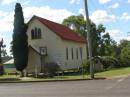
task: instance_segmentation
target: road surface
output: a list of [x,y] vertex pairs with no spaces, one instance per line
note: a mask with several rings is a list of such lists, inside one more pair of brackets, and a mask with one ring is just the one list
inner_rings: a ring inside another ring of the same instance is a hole
[[130,78],[128,77],[125,77],[116,79],[96,80],[92,80],[82,81],[77,81],[59,82],[49,82],[31,83],[3,83],[5,84],[0,83],[0,97],[130,97]]

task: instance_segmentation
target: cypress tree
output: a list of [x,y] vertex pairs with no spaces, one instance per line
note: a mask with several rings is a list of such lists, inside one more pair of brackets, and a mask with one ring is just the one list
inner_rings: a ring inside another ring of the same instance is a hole
[[16,3],[15,8],[14,23],[13,36],[12,47],[14,59],[14,63],[17,70],[21,72],[22,75],[24,73],[22,73],[25,68],[26,68],[28,60],[28,45],[26,32],[27,28],[27,26],[28,25],[24,24],[24,18],[21,5],[20,3]]

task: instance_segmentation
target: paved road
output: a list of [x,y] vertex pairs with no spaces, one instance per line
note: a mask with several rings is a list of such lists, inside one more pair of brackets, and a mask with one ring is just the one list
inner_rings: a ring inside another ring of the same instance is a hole
[[91,80],[83,81],[59,82],[50,82],[30,83],[14,83],[4,84],[0,84],[0,97],[130,97],[130,78],[126,77],[117,79],[97,80]]

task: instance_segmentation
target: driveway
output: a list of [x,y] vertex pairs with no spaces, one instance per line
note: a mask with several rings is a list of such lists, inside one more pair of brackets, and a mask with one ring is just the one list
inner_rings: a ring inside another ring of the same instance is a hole
[[0,97],[130,97],[130,78],[128,77],[124,77],[122,78],[115,79],[97,80],[93,80],[81,81],[77,81],[59,82],[49,82],[31,83],[12,83],[0,84]]

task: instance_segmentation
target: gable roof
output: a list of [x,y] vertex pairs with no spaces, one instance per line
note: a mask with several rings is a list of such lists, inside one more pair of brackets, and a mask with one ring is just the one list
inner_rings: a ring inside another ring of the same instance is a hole
[[86,41],[87,40],[83,37],[79,35],[73,31],[69,28],[61,24],[56,23],[51,21],[37,16],[33,16],[32,18],[28,23],[35,18],[35,19],[39,20],[39,21],[50,29],[63,39],[65,40],[69,40],[78,42],[85,43]]

